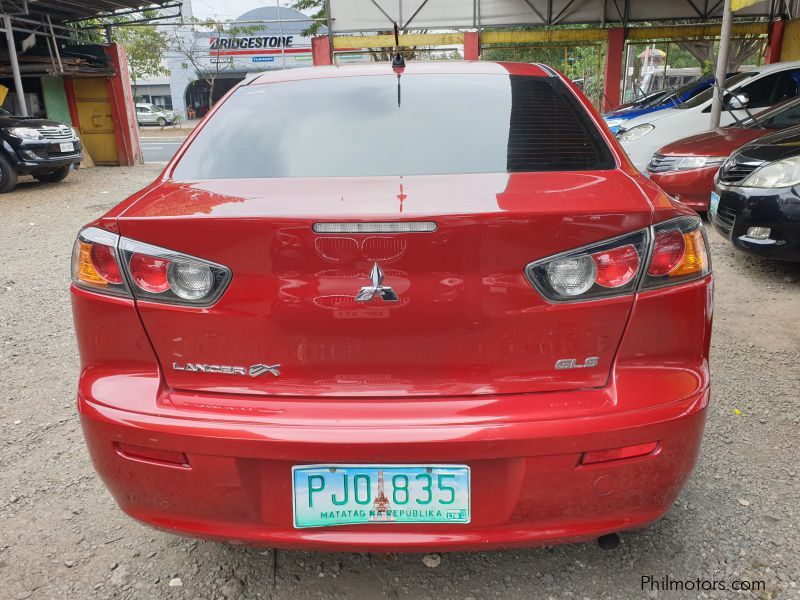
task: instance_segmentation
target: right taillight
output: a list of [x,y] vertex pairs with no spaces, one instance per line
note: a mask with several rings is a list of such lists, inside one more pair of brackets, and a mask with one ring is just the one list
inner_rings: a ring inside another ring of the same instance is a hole
[[528,264],[525,271],[530,283],[548,300],[554,302],[582,301],[629,294],[641,289],[651,289],[699,278],[710,272],[710,262],[705,234],[700,217],[679,217],[642,230]]
[[710,272],[711,266],[706,235],[700,217],[680,217],[652,226],[652,248],[646,271],[642,280],[641,289],[650,289],[675,284],[702,277]]
[[74,246],[72,262],[72,279],[76,286],[98,292],[112,295],[134,297],[138,299],[190,306],[206,307],[216,302],[224,291],[233,276],[227,267],[198,258],[126,238],[95,227],[90,227],[81,231]]
[[119,236],[115,234],[102,229],[91,227],[81,231],[73,247],[72,260],[72,279],[76,286],[94,291],[117,296],[131,296],[124,280],[117,251]]

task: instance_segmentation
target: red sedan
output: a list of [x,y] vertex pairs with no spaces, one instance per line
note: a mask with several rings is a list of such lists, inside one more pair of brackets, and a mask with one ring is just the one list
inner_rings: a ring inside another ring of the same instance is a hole
[[756,116],[754,120],[745,122],[741,126],[723,128],[688,137],[663,147],[653,157],[647,168],[649,177],[671,195],[685,204],[701,212],[707,211],[711,194],[714,189],[714,178],[725,159],[738,148],[771,132],[800,124],[800,98],[792,98]]
[[209,113],[157,180],[81,230],[73,252],[73,309],[81,362],[77,403],[92,461],[123,511],[145,523],[173,532],[287,548],[393,551],[484,549],[594,539],[613,546],[620,530],[644,526],[667,512],[691,473],[700,448],[708,398],[713,276],[701,219],[636,171],[583,95],[571,82],[544,65],[440,62],[391,68],[383,64],[270,72],[238,86]]

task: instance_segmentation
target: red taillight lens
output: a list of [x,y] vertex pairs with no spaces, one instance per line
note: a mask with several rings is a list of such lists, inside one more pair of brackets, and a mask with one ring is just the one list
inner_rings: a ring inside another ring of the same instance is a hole
[[706,237],[699,217],[680,217],[653,226],[653,249],[647,270],[641,284],[641,289],[649,289],[676,284],[700,278],[711,272],[711,264]]
[[126,458],[145,461],[166,466],[189,468],[189,463],[186,454],[182,452],[138,446],[119,442],[115,444],[118,454]]
[[606,288],[618,288],[628,283],[636,276],[640,262],[638,252],[633,245],[628,244],[623,246],[592,254],[596,267],[595,283]]
[[77,287],[115,296],[131,296],[124,279],[116,248],[120,237],[116,234],[96,227],[88,227],[80,232],[74,245],[72,259],[72,281]]
[[661,276],[669,274],[679,266],[684,256],[686,248],[683,232],[677,230],[659,232],[655,236],[653,251],[647,272],[650,276]]
[[527,265],[526,272],[529,280],[542,295],[549,300],[559,302],[590,299],[620,295],[633,292],[648,248],[648,231],[643,229],[617,238],[600,242],[578,250]]
[[119,284],[123,284],[123,278],[116,258],[114,249],[109,246],[97,243],[92,243],[90,251],[90,257],[91,263],[96,273],[108,283]]
[[170,260],[136,253],[131,256],[129,264],[130,274],[135,284],[141,289],[151,293],[162,293],[168,290],[170,286],[167,277],[167,272]]

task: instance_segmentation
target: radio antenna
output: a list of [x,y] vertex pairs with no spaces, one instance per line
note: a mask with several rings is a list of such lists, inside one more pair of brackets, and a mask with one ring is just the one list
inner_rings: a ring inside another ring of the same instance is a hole
[[400,53],[399,34],[399,28],[396,22],[394,22],[395,52],[392,61],[392,69],[397,75],[397,96],[398,108],[401,104],[401,85],[400,80],[406,65],[404,58]]

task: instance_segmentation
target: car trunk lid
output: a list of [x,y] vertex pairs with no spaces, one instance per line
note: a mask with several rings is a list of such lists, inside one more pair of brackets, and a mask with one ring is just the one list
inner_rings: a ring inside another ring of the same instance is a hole
[[[544,300],[525,278],[524,267],[533,261],[648,226],[652,209],[639,188],[621,170],[589,173],[538,173],[392,177],[218,180],[186,184],[168,182],[151,191],[121,214],[118,223],[123,236],[227,265],[234,277],[219,302],[208,308],[190,308],[138,300],[138,310],[161,363],[166,383],[173,388],[203,392],[288,396],[449,396],[535,392],[604,386],[632,306],[632,296],[555,305]],[[314,224],[327,223],[435,223],[434,232],[317,233]],[[369,277],[376,265],[397,300],[389,301],[378,294],[368,302],[356,302],[357,293],[374,282]],[[573,358],[579,366],[596,357],[597,366],[556,370],[556,361]],[[207,367],[242,367],[231,372]]]

